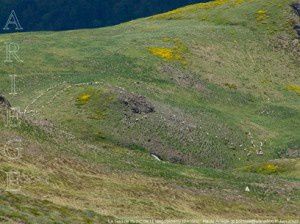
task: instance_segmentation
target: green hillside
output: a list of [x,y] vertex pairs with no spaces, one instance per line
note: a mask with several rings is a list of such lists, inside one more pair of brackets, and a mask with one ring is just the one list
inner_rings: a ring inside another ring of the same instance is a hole
[[[24,62],[4,63],[5,53],[0,54],[0,93],[7,98],[12,106],[22,108],[21,125],[15,128],[7,128],[4,107],[0,124],[1,133],[0,144],[3,150],[8,142],[21,149],[21,158],[12,160],[5,150],[1,151],[0,198],[0,220],[4,223],[101,223],[110,222],[114,219],[139,220],[147,219],[192,220],[200,222],[205,219],[273,219],[296,220],[300,218],[296,211],[299,207],[300,87],[299,69],[300,59],[300,42],[293,27],[300,20],[290,7],[294,0],[218,0],[212,2],[193,5],[163,14],[107,28],[58,32],[21,33],[0,35],[0,43],[13,42],[20,44],[20,57]],[[7,192],[6,172],[18,172],[21,189],[16,192]],[[16,86],[17,96],[9,95],[12,74],[17,75]],[[149,154],[157,155],[160,161]]]

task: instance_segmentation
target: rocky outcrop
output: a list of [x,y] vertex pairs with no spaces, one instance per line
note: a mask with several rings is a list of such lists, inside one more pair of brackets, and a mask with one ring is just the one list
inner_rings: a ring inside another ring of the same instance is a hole
[[300,3],[293,3],[291,6],[297,15],[300,16]]
[[130,108],[133,113],[141,114],[142,113],[150,113],[155,112],[155,109],[153,105],[143,96],[131,93],[123,92],[120,93],[119,99],[122,103]]
[[5,96],[0,95],[0,107],[10,108],[11,106],[10,102],[4,97]]
[[[300,16],[300,2],[296,3],[293,3],[291,6],[294,11],[296,15],[298,15],[299,18]],[[298,24],[297,22],[295,26],[294,24],[294,29],[297,33],[297,34],[300,39],[300,23],[298,19]]]
[[297,33],[300,38],[300,24],[298,24],[294,26],[294,29]]

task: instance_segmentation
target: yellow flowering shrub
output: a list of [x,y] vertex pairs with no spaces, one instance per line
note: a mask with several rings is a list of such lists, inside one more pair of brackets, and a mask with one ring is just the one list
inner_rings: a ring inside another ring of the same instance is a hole
[[150,47],[149,50],[153,55],[160,57],[164,59],[171,60],[176,58],[176,56],[173,51],[172,49],[166,48],[154,47]]
[[178,39],[174,39],[166,37],[164,37],[163,40],[165,42],[170,42],[174,44],[174,46],[172,47],[149,47],[148,49],[151,54],[166,60],[172,61],[172,60],[181,62],[184,66],[187,63],[183,55],[184,53],[188,51],[188,48]]
[[300,86],[298,85],[288,85],[287,88],[287,90],[295,92],[299,94],[300,94]]
[[258,10],[256,13],[256,20],[259,22],[266,20],[268,18],[267,11],[265,10]]
[[258,173],[265,174],[274,174],[279,172],[279,168],[278,165],[277,165],[273,163],[265,163],[263,164],[251,166],[246,168],[247,171]]
[[82,94],[76,99],[80,102],[78,103],[85,104],[90,100],[91,96],[90,94],[85,93],[83,94]]
[[262,168],[262,172],[263,170],[264,172],[269,174],[272,173],[276,173],[278,170],[278,166],[271,163],[267,163],[269,164],[265,164]]

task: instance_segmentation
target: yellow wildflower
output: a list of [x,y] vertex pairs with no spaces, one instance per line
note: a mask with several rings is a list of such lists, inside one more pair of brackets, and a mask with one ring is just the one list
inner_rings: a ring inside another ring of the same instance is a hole
[[83,104],[85,104],[90,100],[91,96],[90,94],[85,93],[83,94],[78,97],[78,101]]
[[267,19],[268,15],[267,17],[267,11],[265,10],[258,10],[256,13],[256,19],[258,22],[263,21],[266,19]]
[[288,85],[287,88],[287,90],[292,91],[296,93],[300,94],[300,86],[298,85]]

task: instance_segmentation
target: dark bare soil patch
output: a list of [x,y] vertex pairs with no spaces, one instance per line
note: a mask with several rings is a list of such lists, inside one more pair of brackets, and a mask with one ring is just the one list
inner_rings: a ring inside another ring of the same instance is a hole
[[9,108],[11,107],[11,104],[10,103],[4,96],[0,95],[0,107]]
[[119,97],[118,97],[120,101],[121,102],[126,106],[130,108],[130,109],[133,113],[140,114],[145,113],[143,114],[151,113],[155,112],[155,109],[151,102],[148,101],[144,96],[132,93],[129,93],[124,91],[120,91],[119,93]]

